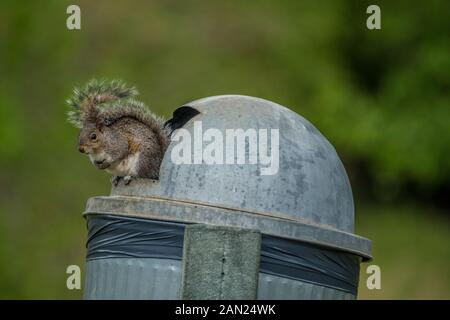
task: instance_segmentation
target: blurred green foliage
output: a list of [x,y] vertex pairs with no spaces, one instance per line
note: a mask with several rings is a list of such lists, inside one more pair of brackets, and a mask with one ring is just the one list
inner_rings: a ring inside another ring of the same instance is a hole
[[[156,112],[166,116],[183,103],[202,97],[230,93],[258,96],[286,105],[309,119],[332,142],[343,159],[352,181],[358,209],[358,233],[373,239],[375,260],[385,275],[382,291],[362,291],[362,298],[450,298],[450,279],[448,274],[450,229],[448,216],[430,202],[450,181],[450,110],[449,105],[450,71],[450,4],[447,0],[411,1],[376,1],[382,12],[382,30],[371,31],[366,28],[366,8],[371,2],[354,0],[342,1],[189,1],[162,0],[158,1],[5,1],[0,2],[0,298],[80,298],[81,292],[67,290],[65,268],[71,264],[84,265],[85,224],[80,215],[89,196],[109,193],[108,175],[97,171],[75,150],[77,131],[66,122],[64,102],[73,88],[93,77],[119,78],[139,88],[143,100]],[[67,5],[79,4],[82,12],[82,30],[70,31],[66,29]],[[414,274],[425,274],[421,281],[414,280]],[[418,208],[415,196],[422,202]]]

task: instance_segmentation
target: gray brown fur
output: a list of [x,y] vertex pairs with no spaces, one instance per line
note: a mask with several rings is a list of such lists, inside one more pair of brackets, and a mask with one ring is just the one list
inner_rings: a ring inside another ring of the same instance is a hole
[[159,169],[169,142],[169,134],[164,127],[164,120],[154,115],[143,103],[128,98],[138,93],[133,89],[129,89],[120,83],[111,83],[110,87],[115,90],[108,90],[108,84],[104,82],[95,82],[87,85],[85,90],[76,90],[75,97],[70,100],[70,104],[74,110],[69,114],[69,119],[72,123],[81,128],[78,145],[79,151],[88,155],[92,163],[98,168],[114,175],[113,181],[115,185],[122,177],[127,184],[135,177],[157,179],[159,178]]

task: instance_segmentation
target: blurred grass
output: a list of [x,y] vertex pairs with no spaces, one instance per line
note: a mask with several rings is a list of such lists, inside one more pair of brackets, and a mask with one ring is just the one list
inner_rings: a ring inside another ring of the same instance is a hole
[[[448,247],[450,240],[450,221],[448,217],[434,209],[417,206],[388,207],[384,206],[361,207],[357,213],[356,230],[357,234],[361,234],[373,241],[373,254],[374,260],[361,265],[359,293],[359,299],[450,299],[450,269],[448,263],[450,259],[450,251]],[[381,290],[369,290],[366,286],[367,275],[366,269],[371,263],[381,267]]]

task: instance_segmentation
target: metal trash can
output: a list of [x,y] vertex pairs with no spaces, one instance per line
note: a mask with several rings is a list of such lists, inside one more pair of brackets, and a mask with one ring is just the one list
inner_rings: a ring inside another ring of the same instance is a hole
[[[111,195],[89,198],[84,215],[88,226],[86,283],[84,293],[85,299],[181,299],[183,236],[187,225],[200,224],[246,228],[259,231],[262,235],[259,276],[256,295],[258,299],[356,299],[360,262],[371,259],[371,241],[354,234],[354,206],[351,188],[344,168],[334,148],[310,122],[287,108],[263,99],[245,96],[226,95],[201,99],[186,104],[201,112],[182,127],[195,136],[196,124],[201,123],[203,133],[208,129],[213,128],[225,133],[227,129],[254,129],[261,134],[276,128],[279,133],[279,160],[276,174],[260,174],[265,165],[260,163],[220,164],[199,163],[187,164],[175,164],[172,157],[174,142],[170,144],[161,166],[159,181],[136,179],[127,186],[121,184],[112,188]],[[245,156],[252,152],[246,139]]]

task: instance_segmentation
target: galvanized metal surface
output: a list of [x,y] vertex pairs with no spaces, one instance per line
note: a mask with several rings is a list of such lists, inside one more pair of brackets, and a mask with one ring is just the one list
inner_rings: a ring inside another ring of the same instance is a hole
[[265,212],[271,214],[280,214],[352,233],[354,229],[354,208],[351,188],[344,168],[334,148],[320,132],[308,121],[296,113],[276,103],[258,98],[235,95],[226,95],[197,100],[187,104],[201,112],[184,126],[194,137],[194,121],[201,121],[203,132],[210,128],[218,129],[225,135],[226,129],[279,129],[279,172],[274,175],[260,175],[262,164],[227,165],[215,164],[188,164],[176,165],[171,160],[171,151],[176,143],[171,143],[165,155],[160,172],[160,182],[136,188],[123,186],[113,189],[112,195],[155,196],[160,196],[176,200],[205,203],[212,205],[230,207],[252,212]]
[[[149,258],[142,259],[128,258],[117,258],[113,259],[100,259],[87,262],[85,290],[85,299],[103,300],[108,299],[134,299],[139,300],[146,299],[150,300],[159,299],[175,300],[181,298],[180,288],[181,284],[181,261]],[[345,292],[304,282],[266,274],[260,273],[258,287],[257,299],[261,300],[270,299],[279,300],[320,299],[355,299],[355,296]]]
[[353,300],[357,297],[349,293],[343,291],[291,279],[288,279],[276,276],[260,273],[259,276],[258,299],[261,300],[334,300]]
[[180,299],[181,271],[181,261],[165,259],[145,258],[138,259],[134,258],[114,258],[112,259],[102,259],[92,260],[87,262],[86,279],[84,293],[84,299],[89,299],[101,300],[108,299],[162,299],[169,300]]
[[230,165],[186,164],[178,165],[173,163],[170,156],[174,143],[169,146],[161,166],[160,181],[136,180],[127,186],[121,184],[112,188],[111,197],[96,197],[89,200],[85,213],[102,213],[135,215],[158,219],[257,228],[267,234],[307,241],[359,254],[366,259],[370,259],[371,242],[367,239],[354,235],[354,210],[352,193],[345,170],[334,148],[307,120],[288,109],[275,103],[262,99],[244,96],[229,95],[202,99],[186,104],[202,112],[184,126],[193,135],[193,121],[201,121],[203,129],[216,128],[223,132],[227,129],[280,129],[280,151],[279,172],[275,175],[260,175],[261,164]]

